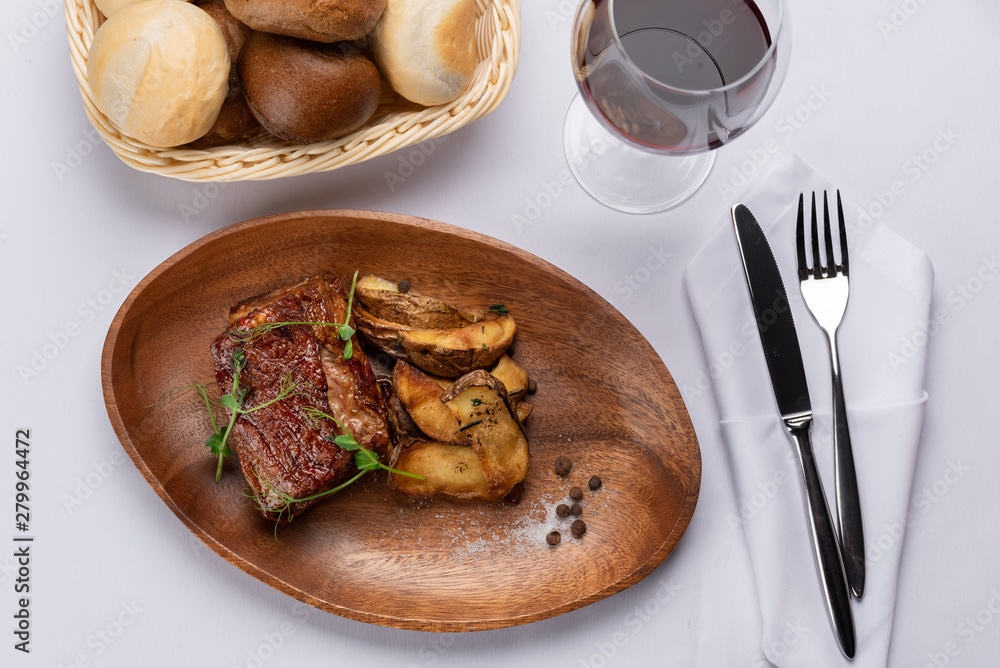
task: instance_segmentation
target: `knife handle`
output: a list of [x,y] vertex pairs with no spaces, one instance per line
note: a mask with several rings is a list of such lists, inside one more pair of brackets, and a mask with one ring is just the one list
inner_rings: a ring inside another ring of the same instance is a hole
[[827,604],[828,612],[842,650],[847,658],[854,658],[856,651],[856,636],[851,603],[851,598],[837,535],[815,461],[811,441],[811,415],[785,419],[785,426],[795,442],[802,472],[806,496],[806,504],[812,536],[815,556],[820,573]]
[[866,553],[859,487],[848,422],[836,337],[836,333],[827,336],[831,354],[831,368],[832,374],[835,478],[838,524],[842,554],[849,585],[855,597],[861,599],[864,593],[866,576]]

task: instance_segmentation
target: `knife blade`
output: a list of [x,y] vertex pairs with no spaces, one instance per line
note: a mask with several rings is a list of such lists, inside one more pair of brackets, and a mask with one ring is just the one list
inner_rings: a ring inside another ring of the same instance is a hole
[[816,464],[811,442],[812,411],[805,372],[793,318],[783,283],[772,252],[762,229],[746,205],[738,204],[732,208],[732,217],[747,285],[778,410],[785,427],[796,447],[802,475],[814,554],[827,605],[827,611],[841,650],[850,659],[856,654],[856,635],[847,578],[834,525]]

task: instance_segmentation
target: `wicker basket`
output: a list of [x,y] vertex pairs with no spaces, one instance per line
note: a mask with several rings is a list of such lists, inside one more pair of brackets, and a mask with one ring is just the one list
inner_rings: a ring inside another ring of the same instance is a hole
[[424,107],[408,102],[388,89],[373,117],[361,130],[337,139],[309,144],[293,144],[265,134],[242,142],[203,149],[151,147],[120,133],[94,103],[87,78],[87,55],[96,31],[104,19],[92,0],[64,0],[71,59],[78,81],[87,115],[104,140],[125,163],[139,170],[191,181],[263,180],[330,170],[360,162],[451,132],[491,112],[506,96],[515,73],[520,45],[519,0],[477,0],[478,16],[476,34],[480,59],[472,81],[461,98],[445,105]]

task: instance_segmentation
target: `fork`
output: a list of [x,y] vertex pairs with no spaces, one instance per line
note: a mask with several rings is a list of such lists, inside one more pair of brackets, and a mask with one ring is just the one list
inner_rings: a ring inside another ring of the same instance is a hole
[[859,599],[863,596],[865,584],[865,543],[859,491],[846,410],[837,342],[837,332],[846,309],[849,295],[849,260],[845,222],[839,189],[837,193],[841,263],[837,264],[835,259],[827,194],[823,193],[824,232],[826,265],[821,264],[815,191],[812,195],[811,220],[811,243],[812,269],[807,264],[804,224],[804,194],[799,197],[796,234],[797,262],[801,293],[812,315],[825,333],[829,348],[832,374],[835,475],[836,499],[840,544],[848,582],[854,596]]

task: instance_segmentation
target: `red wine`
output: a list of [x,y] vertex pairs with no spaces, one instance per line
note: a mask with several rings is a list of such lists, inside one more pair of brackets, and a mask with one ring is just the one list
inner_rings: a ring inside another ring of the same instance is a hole
[[753,0],[593,0],[578,14],[579,40],[575,65],[582,90],[605,123],[640,146],[680,153],[701,151],[717,147],[744,130],[759,107],[774,71],[774,51],[768,54],[772,38],[760,9]]

